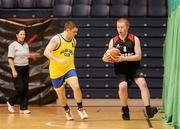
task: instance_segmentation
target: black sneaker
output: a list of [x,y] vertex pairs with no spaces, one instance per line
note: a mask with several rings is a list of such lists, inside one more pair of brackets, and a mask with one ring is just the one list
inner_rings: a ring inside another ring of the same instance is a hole
[[150,108],[146,110],[146,111],[148,118],[153,118],[154,116],[158,111],[156,107],[150,107]]
[[126,107],[122,107],[122,112],[123,112],[122,116],[123,120],[130,120],[129,109],[127,105]]

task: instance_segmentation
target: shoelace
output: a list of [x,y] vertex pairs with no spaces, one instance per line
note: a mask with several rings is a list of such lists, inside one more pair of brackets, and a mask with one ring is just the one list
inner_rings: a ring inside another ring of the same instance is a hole
[[84,110],[83,109],[79,109],[79,111],[83,114],[81,115],[85,115]]

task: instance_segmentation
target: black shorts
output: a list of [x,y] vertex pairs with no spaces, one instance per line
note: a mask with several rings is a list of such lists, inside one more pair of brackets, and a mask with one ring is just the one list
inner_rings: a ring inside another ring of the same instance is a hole
[[124,72],[120,72],[116,74],[116,76],[118,83],[123,82],[121,81],[125,81],[129,84],[127,85],[132,85],[130,84],[134,83],[134,78],[138,78],[143,77],[144,79],[144,74],[141,68],[137,69],[135,69],[130,71]]

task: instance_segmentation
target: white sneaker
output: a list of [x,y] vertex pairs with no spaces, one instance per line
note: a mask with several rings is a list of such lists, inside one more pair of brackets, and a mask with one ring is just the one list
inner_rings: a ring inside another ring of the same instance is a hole
[[19,113],[24,114],[30,114],[32,112],[29,110],[20,110]]
[[86,112],[83,108],[81,108],[77,110],[79,115],[80,115],[81,119],[84,119],[82,120],[87,119],[88,119],[88,116]]
[[15,106],[11,106],[11,105],[7,100],[8,110],[9,112],[14,113],[15,112],[14,107]]
[[71,112],[69,108],[68,110],[65,111],[66,119],[70,121],[70,120],[74,120]]

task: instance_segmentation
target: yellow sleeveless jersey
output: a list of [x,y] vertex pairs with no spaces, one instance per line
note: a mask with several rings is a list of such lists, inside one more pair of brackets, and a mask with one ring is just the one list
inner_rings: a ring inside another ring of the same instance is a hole
[[62,76],[68,72],[69,70],[74,69],[75,69],[74,62],[74,48],[75,50],[74,46],[75,42],[74,44],[74,39],[70,40],[72,41],[67,41],[61,36],[63,35],[58,34],[59,40],[60,40],[60,44],[58,49],[51,52],[56,58],[62,59],[66,59],[68,63],[67,64],[63,64],[55,62],[54,60],[50,60],[49,70],[50,74],[50,78],[54,79]]

